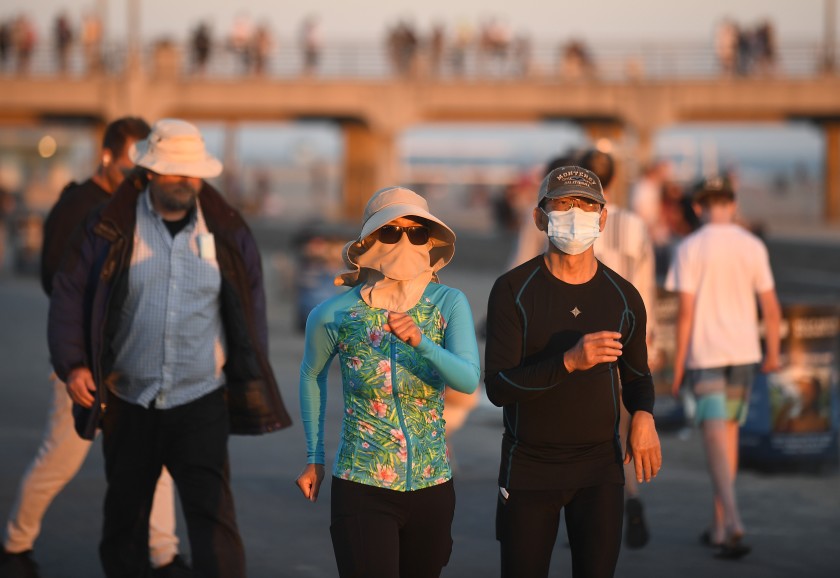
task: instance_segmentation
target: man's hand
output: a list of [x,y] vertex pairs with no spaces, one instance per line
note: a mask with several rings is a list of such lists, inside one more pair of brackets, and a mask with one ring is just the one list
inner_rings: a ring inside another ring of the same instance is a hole
[[75,403],[86,408],[90,408],[94,402],[94,395],[96,388],[91,371],[85,367],[79,367],[71,371],[66,382],[66,387],[68,394]]
[[622,355],[622,344],[618,341],[622,334],[612,331],[602,331],[583,335],[573,348],[564,353],[564,364],[570,373],[577,370],[586,370],[600,363],[607,363],[616,361]]
[[305,497],[312,502],[318,501],[317,500],[321,484],[325,475],[325,469],[323,464],[308,464],[296,480],[297,485]]
[[422,333],[414,321],[408,314],[394,311],[388,311],[388,323],[384,325],[383,329],[392,333],[399,339],[416,348],[420,343],[422,339]]
[[624,463],[629,464],[632,458],[634,462],[636,478],[639,483],[650,482],[652,477],[656,477],[661,467],[662,461],[661,447],[652,414],[645,411],[637,411],[631,416],[631,421]]

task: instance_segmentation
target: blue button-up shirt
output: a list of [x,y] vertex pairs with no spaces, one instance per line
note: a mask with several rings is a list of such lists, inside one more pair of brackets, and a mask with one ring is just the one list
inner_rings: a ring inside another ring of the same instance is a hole
[[148,189],[138,199],[136,224],[128,282],[128,294],[120,315],[120,320],[113,344],[116,356],[113,373],[108,380],[109,388],[122,399],[148,408],[154,400],[155,407],[162,409],[172,408],[196,400],[224,384],[223,365],[227,357],[219,303],[221,277],[216,257],[213,237],[208,231],[199,205],[186,226],[173,237],[153,208]]

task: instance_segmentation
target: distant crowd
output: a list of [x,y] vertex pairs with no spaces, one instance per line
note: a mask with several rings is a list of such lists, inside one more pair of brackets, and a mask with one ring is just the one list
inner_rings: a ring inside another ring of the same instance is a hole
[[[544,42],[538,48],[528,32],[514,30],[503,18],[487,17],[476,23],[466,20],[448,25],[438,21],[425,31],[409,19],[399,20],[385,29],[383,46],[387,63],[394,74],[413,77],[440,76],[458,77],[468,75],[514,78],[548,76],[568,80],[588,79],[599,75],[598,59],[589,45],[581,38],[569,38],[559,42],[547,54]],[[157,40],[156,46],[163,49],[182,44],[184,53],[183,71],[198,75],[233,67],[236,73],[262,75],[277,69],[282,59],[304,76],[323,71],[325,46],[321,18],[313,13],[300,21],[294,39],[280,39],[266,19],[256,20],[242,12],[227,24],[228,31],[220,34],[208,20],[201,20],[181,39]],[[34,54],[48,63],[39,68],[59,73],[78,72],[96,72],[108,67],[106,56],[116,63],[122,52],[104,49],[104,28],[98,12],[88,11],[76,17],[63,10],[54,17],[46,38],[41,38],[30,16],[25,13],[9,16],[0,15],[0,73],[31,74]],[[754,26],[743,26],[726,17],[717,27],[713,45],[714,54],[722,74],[734,76],[772,73],[777,66],[778,51],[773,23],[765,20]],[[632,78],[644,74],[645,63],[638,56],[622,55],[624,74]]]
[[[75,45],[81,51],[85,69],[89,71],[98,71],[102,65],[103,52],[102,48],[103,28],[99,15],[94,12],[87,12],[83,14],[79,23],[74,27],[71,17],[65,12],[61,12],[55,17],[51,32],[52,40],[51,45],[53,50],[57,71],[62,73],[68,70],[72,50]],[[19,74],[26,74],[30,72],[33,54],[40,41],[35,25],[27,14],[23,13],[11,18],[0,18],[0,70],[7,72],[15,71]]]

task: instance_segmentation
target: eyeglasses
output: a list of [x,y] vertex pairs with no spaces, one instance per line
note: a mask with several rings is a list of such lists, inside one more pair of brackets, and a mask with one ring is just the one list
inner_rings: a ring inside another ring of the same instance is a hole
[[383,243],[388,244],[395,244],[399,242],[403,233],[406,233],[411,244],[416,245],[425,245],[429,240],[430,236],[430,232],[428,228],[424,226],[405,226],[386,225],[378,229],[378,240]]
[[547,199],[546,205],[550,210],[559,211],[568,211],[575,207],[579,208],[586,212],[595,212],[600,211],[601,205],[597,202],[585,198],[577,197],[563,197],[556,199]]

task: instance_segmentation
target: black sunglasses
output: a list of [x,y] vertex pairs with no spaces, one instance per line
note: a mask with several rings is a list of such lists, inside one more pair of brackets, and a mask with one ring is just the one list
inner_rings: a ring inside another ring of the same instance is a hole
[[429,240],[430,236],[430,232],[428,228],[422,225],[402,227],[404,226],[386,225],[378,229],[378,240],[383,243],[388,244],[395,244],[399,242],[404,231],[406,233],[411,244],[416,245],[425,245]]

